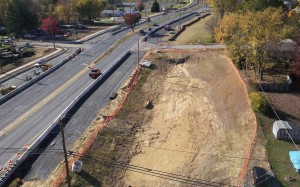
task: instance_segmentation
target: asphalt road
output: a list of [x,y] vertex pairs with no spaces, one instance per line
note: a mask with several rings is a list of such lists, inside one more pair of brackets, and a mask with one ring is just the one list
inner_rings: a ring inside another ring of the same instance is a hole
[[[148,42],[152,44],[157,44],[161,42],[161,38],[169,33],[171,31],[167,31],[163,29],[160,30],[154,34],[152,35],[150,39],[148,39]],[[186,22],[187,22],[196,16],[194,15],[190,16],[186,18],[183,18],[181,21],[181,25],[182,25]],[[180,26],[180,21],[170,24],[172,30],[173,30],[178,26]],[[197,11],[200,12],[201,12],[207,9],[205,8],[201,8]]]
[[[84,69],[86,65],[94,60],[105,51],[120,38],[131,30],[128,29],[114,36],[108,35],[105,40],[97,41],[98,37],[94,39],[95,43],[85,50],[79,55],[45,78],[0,106],[0,129],[2,129],[14,121],[27,111],[31,110],[33,106],[41,105],[37,111],[32,112],[28,117],[24,118],[20,124],[7,134],[0,138],[0,147],[5,147],[22,148],[25,143],[29,143],[50,124],[81,91],[94,80],[90,79],[87,72],[75,79],[74,78]],[[71,145],[89,124],[97,112],[96,108],[100,108],[107,103],[109,95],[121,85],[123,81],[127,79],[132,70],[137,63],[133,60],[128,60],[128,65],[121,66],[119,70],[110,77],[112,81],[107,81],[99,87],[93,100],[87,100],[85,104],[78,111],[86,109],[85,111],[78,112],[72,117],[70,122],[66,126],[67,141],[67,145]],[[111,64],[124,51],[135,44],[141,36],[137,34],[118,47],[106,58],[95,66],[102,70],[106,70]],[[32,170],[33,174],[29,173],[29,176],[33,176],[38,173],[45,173],[42,177],[47,176],[53,165],[49,166],[49,159],[44,159],[40,157],[42,161],[33,163],[39,167],[36,168],[42,168],[44,172],[38,169]],[[4,165],[11,157],[15,156],[17,151],[14,153],[0,150],[0,165]],[[53,93],[55,97],[49,99],[44,103],[39,103],[44,99],[52,95]],[[57,88],[62,87],[66,87],[61,92],[57,93]],[[74,81],[67,85],[65,83],[73,79]],[[60,159],[54,159],[56,163],[61,160]],[[61,147],[61,144],[57,143],[56,146]],[[97,107],[94,109],[90,106]],[[95,99],[100,102],[95,102]]]
[[[42,70],[39,68],[32,67],[32,68],[9,79],[1,84],[3,86],[11,86],[13,85],[18,87],[27,82],[29,80],[25,79],[29,77],[33,78],[37,76],[35,73],[36,72],[42,73]],[[74,52],[76,51],[76,48],[69,48],[66,52],[57,57],[46,62],[47,64],[51,64],[54,65],[66,58]],[[1,93],[0,96],[1,98]]]

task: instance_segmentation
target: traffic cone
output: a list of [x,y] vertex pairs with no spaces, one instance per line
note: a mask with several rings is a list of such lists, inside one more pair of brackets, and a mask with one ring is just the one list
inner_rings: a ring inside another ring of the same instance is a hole
[[24,147],[27,149],[28,149],[29,145],[27,144],[26,143]]
[[21,157],[21,153],[19,151],[17,154],[18,159],[19,158]]
[[13,164],[11,159],[9,162],[10,167],[12,164]]

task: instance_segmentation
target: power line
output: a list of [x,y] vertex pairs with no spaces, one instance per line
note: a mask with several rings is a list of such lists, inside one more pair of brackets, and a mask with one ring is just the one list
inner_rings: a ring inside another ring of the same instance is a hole
[[[267,100],[267,101],[272,109],[274,113],[278,119],[279,120],[281,120],[279,116],[271,103],[266,94],[259,81],[256,77],[255,74],[254,70],[253,69],[254,75],[259,86],[262,92]],[[286,132],[294,145],[299,152],[300,150],[291,136],[287,130],[286,128],[285,130]]]
[[107,160],[100,157],[94,157],[80,154],[74,152],[70,155],[72,156],[76,156],[81,157],[81,160],[84,160],[92,162],[98,162],[104,165],[111,166],[123,169],[141,173],[158,177],[176,181],[190,184],[200,186],[198,185],[213,186],[225,186],[223,185],[232,186],[236,186],[231,184],[225,183],[215,182],[207,180],[189,177],[183,176],[178,174],[170,173],[139,166],[127,164],[125,163]]

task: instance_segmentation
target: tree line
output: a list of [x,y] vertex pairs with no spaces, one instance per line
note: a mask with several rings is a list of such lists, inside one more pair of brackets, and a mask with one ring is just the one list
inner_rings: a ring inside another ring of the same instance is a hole
[[298,47],[292,56],[287,56],[275,54],[273,53],[281,53],[278,49],[279,43],[285,39],[289,38],[295,41],[299,41],[300,21],[300,13],[295,13],[294,9],[298,4],[293,4],[289,7],[284,5],[283,1],[273,0],[208,0],[210,4],[217,12],[220,18],[214,29],[214,36],[216,41],[226,43],[228,52],[229,52],[235,64],[244,68],[248,66],[246,65],[253,67],[258,74],[261,80],[263,79],[263,73],[267,64],[270,62],[281,64],[287,64],[296,63],[296,59],[300,59],[295,57],[299,51]]
[[106,7],[106,1],[98,0],[0,0],[0,25],[6,27],[8,32],[13,34],[20,35],[28,32],[32,30],[37,28],[42,22],[42,20],[50,16],[55,18],[57,21],[66,23],[68,24],[77,22],[81,18],[88,18],[89,21],[99,16],[101,11]]
[[[80,22],[80,20],[85,19],[90,22],[94,19],[100,16],[100,14],[105,8],[110,9],[115,9],[116,4],[120,5],[123,1],[119,0],[53,0],[0,0],[0,27],[5,26],[8,32],[15,35],[21,35],[29,32],[37,28],[42,24],[42,20],[47,18],[50,16],[55,20],[60,23],[72,24]],[[142,0],[137,0],[135,8],[140,11],[144,10],[144,6]],[[155,0],[152,7],[151,12],[160,12],[159,5],[156,0]]]

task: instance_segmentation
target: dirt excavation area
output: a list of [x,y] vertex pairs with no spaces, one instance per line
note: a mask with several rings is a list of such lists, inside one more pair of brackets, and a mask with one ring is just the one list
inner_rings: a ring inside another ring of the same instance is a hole
[[[249,148],[249,141],[255,126],[255,118],[248,101],[245,88],[236,71],[228,60],[222,53],[215,51],[201,51],[196,53],[184,52],[173,52],[157,54],[148,57],[158,67],[151,74],[145,83],[142,90],[148,100],[153,100],[153,109],[142,114],[136,114],[147,119],[141,126],[142,131],[137,132],[134,147],[137,153],[130,161],[129,165],[139,166],[154,171],[153,175],[127,170],[122,181],[127,186],[184,186],[190,184],[213,184],[218,186],[235,185],[245,160],[246,154]],[[187,57],[191,57],[181,65],[168,64],[165,60],[171,58],[178,59]],[[163,61],[155,60],[161,56]],[[166,71],[158,70],[162,68]]]
[[[146,59],[153,63],[150,68],[143,67],[140,74],[138,83],[129,95],[117,116],[103,127],[93,144],[84,157],[80,158],[83,163],[83,171],[77,174],[71,173],[71,184],[75,186],[122,186],[126,187],[187,186],[236,186],[240,174],[246,160],[250,139],[256,126],[255,116],[251,109],[245,87],[236,70],[226,56],[225,52],[216,50],[181,51],[180,52],[162,51],[148,55]],[[118,92],[118,97],[99,113],[91,126],[101,126],[101,119],[110,114],[117,108],[128,85],[124,85]],[[86,137],[93,132],[93,127],[87,131]]]

